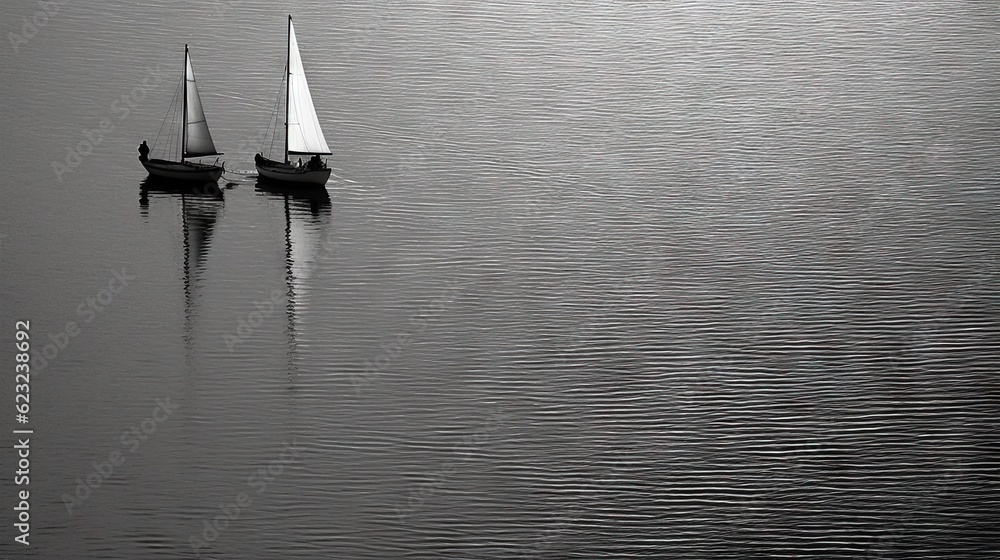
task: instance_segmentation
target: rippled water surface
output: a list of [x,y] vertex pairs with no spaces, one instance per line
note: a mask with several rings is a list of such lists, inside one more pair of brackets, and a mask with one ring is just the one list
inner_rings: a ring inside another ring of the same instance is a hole
[[[11,40],[43,8],[30,2],[7,8],[3,65],[5,204],[0,205],[3,321],[30,320],[34,346],[53,345],[32,372],[31,547],[13,543],[14,457],[4,453],[1,556],[21,558],[758,558],[992,558],[1000,492],[997,475],[1000,149],[1000,9],[990,2],[592,2],[571,4],[423,2],[155,2],[140,4],[65,2],[25,41]],[[280,85],[287,13],[291,13],[335,172],[324,192],[288,192],[256,182],[252,161]],[[147,184],[134,145],[156,136],[179,77],[184,43],[189,43],[210,127],[228,168],[217,193],[182,192]],[[3,426],[14,430],[12,399],[3,398]],[[106,291],[114,272],[128,282],[115,294]],[[69,320],[80,332],[57,348]],[[117,451],[121,465],[101,466]]]

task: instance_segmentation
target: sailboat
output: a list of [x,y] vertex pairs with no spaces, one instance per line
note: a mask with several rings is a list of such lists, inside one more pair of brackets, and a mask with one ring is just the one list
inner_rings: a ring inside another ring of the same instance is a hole
[[[148,159],[147,153],[142,150],[144,146],[140,146],[140,162],[151,176],[169,179],[191,181],[217,182],[225,169],[217,164],[206,164],[187,161],[185,159],[223,155],[217,151],[211,136],[198,91],[187,44],[185,45],[184,58],[184,71],[179,87],[182,91],[182,110],[179,161],[160,159]],[[163,124],[169,120],[173,123],[173,119],[169,113]],[[176,103],[172,103],[172,108],[176,111]]]
[[[289,14],[286,68],[285,127],[284,161],[276,161],[268,158],[259,153],[255,156],[255,162],[259,175],[267,179],[290,183],[306,185],[325,185],[332,171],[320,157],[331,153],[321,129],[308,86],[293,27],[291,14]],[[301,163],[301,158],[294,164],[289,161],[289,155],[301,156],[306,155],[312,156],[305,165]]]

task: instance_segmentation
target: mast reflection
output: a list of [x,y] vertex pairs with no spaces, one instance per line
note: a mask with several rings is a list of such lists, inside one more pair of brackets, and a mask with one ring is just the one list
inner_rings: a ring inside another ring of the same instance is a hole
[[147,218],[150,194],[179,201],[181,222],[183,253],[182,279],[184,296],[184,314],[185,320],[183,337],[185,346],[186,361],[190,368],[190,363],[194,340],[194,319],[197,315],[198,287],[207,259],[215,226],[224,206],[223,191],[214,183],[202,183],[179,182],[150,177],[140,183],[140,212]]
[[332,206],[329,194],[323,186],[300,186],[290,187],[262,178],[257,178],[256,193],[273,200],[281,200],[285,219],[284,238],[286,299],[286,331],[288,338],[288,357],[289,379],[293,379],[297,369],[294,358],[297,353],[297,328],[296,323],[297,309],[308,290],[308,283],[320,261],[326,257],[324,247],[325,232],[329,224]]

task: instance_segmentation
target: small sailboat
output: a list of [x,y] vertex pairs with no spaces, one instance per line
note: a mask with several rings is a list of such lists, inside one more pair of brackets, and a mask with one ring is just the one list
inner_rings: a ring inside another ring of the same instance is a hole
[[[186,161],[187,158],[196,158],[223,155],[217,151],[211,136],[198,91],[187,44],[185,45],[184,70],[180,85],[182,110],[180,142],[180,151],[170,154],[179,157],[179,161],[164,159],[148,159],[148,151],[144,141],[140,149],[139,160],[152,177],[189,181],[217,182],[225,168],[218,165],[218,157],[215,164],[208,164]],[[169,111],[164,123],[174,121]],[[175,102],[171,104],[172,112],[176,112],[176,93]]]
[[[259,153],[255,156],[256,169],[261,177],[286,183],[309,185],[325,185],[332,171],[319,156],[331,154],[320,125],[308,86],[294,31],[291,14],[289,14],[286,71],[287,80],[285,102],[285,140],[283,161],[276,161],[268,158]],[[297,163],[291,163],[288,156],[306,156],[311,156],[307,163],[301,164],[301,157]]]

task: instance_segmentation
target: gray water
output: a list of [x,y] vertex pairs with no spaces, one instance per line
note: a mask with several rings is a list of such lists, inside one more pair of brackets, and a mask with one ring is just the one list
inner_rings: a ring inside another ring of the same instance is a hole
[[[998,270],[1000,181],[1000,8],[989,2],[587,2],[548,7],[531,2],[473,6],[457,2],[156,2],[142,4],[65,2],[43,21],[34,2],[4,7],[3,76],[2,317],[11,343],[16,320],[30,320],[33,348],[50,356],[32,363],[30,423],[14,423],[13,378],[3,386],[3,429],[31,428],[31,546],[14,543],[15,456],[3,454],[0,556],[15,558],[195,558],[262,558],[992,558],[1000,492],[997,475]],[[258,186],[251,162],[279,90],[287,13],[293,14],[313,97],[333,153],[327,195],[287,194]],[[228,168],[217,195],[149,189],[134,146],[156,137],[180,75],[184,42],[189,44],[211,130]],[[13,39],[31,19],[44,23],[24,42]],[[106,477],[97,471],[117,451],[122,462]],[[146,440],[121,439],[145,421]],[[71,320],[80,332],[56,348]],[[4,341],[3,364],[14,364],[14,351]]]

